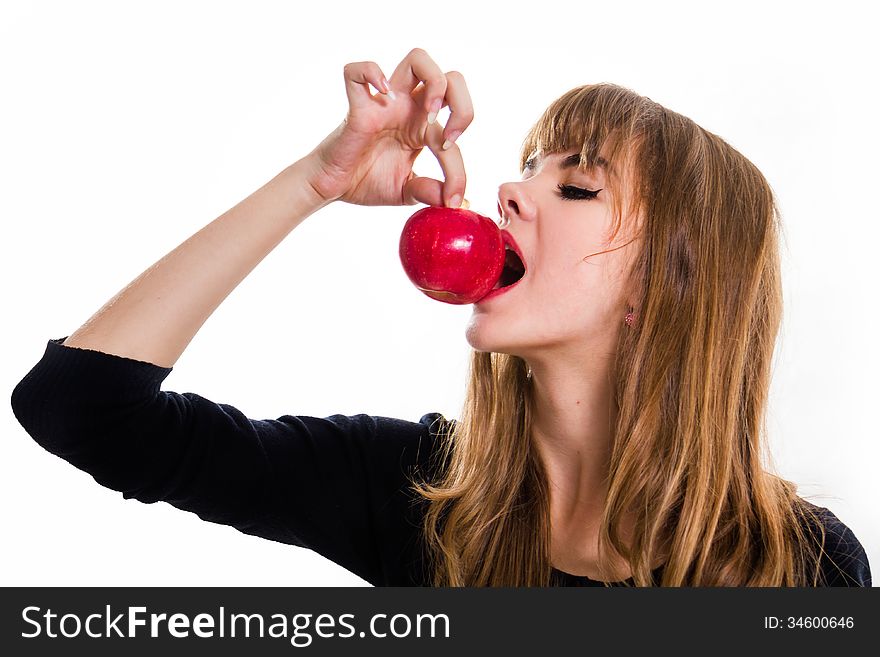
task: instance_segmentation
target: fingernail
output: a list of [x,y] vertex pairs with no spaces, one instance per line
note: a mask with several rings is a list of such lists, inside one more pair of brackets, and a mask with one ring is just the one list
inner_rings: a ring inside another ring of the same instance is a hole
[[449,202],[449,207],[454,208],[460,208],[461,204],[461,196],[458,194],[454,194],[451,198]]
[[384,92],[390,99],[395,100],[396,96],[392,89],[390,88],[390,84],[387,79],[388,78],[382,77],[382,83],[384,88]]
[[436,120],[438,114],[442,104],[442,99],[435,99],[431,106],[431,110],[428,115],[427,119],[429,124],[433,124]]
[[448,138],[444,142],[442,146],[442,150],[447,150],[456,140],[460,136],[461,132],[459,129],[450,133]]

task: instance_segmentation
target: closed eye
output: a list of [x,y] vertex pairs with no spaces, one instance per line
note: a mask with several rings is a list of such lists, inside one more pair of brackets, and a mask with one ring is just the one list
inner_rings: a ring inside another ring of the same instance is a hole
[[588,200],[596,198],[601,189],[594,191],[573,186],[559,184],[557,186],[560,191],[561,198],[568,200]]

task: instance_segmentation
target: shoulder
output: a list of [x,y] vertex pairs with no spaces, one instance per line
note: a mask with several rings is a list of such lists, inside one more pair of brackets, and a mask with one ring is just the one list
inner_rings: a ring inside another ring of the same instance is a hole
[[427,429],[430,434],[435,437],[449,432],[458,422],[454,419],[448,419],[439,412],[431,412],[425,414],[419,419],[418,423]]
[[422,416],[418,423],[424,427],[428,449],[419,461],[432,477],[445,468],[449,454],[447,450],[443,449],[447,442],[457,423],[456,419],[448,419],[439,412],[430,412]]
[[[820,568],[825,580],[825,586],[851,586],[872,587],[872,579],[867,554],[854,532],[834,513],[828,508],[819,506],[805,500],[806,505],[819,516],[824,534],[824,540],[820,562]],[[818,542],[822,542],[822,535],[811,521],[808,525]]]

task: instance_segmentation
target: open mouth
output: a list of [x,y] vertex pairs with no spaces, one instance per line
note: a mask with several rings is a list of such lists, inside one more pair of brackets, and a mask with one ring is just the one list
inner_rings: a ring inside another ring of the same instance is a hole
[[522,261],[518,255],[509,245],[505,245],[505,260],[503,269],[498,281],[493,289],[497,289],[511,285],[520,280],[525,275],[525,267]]

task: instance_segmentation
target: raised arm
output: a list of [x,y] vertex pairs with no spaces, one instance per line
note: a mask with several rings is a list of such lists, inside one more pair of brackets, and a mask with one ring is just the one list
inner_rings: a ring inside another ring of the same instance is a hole
[[[145,503],[164,501],[210,522],[226,524],[246,533],[312,549],[375,584],[407,585],[423,583],[418,546],[418,507],[407,491],[409,474],[433,472],[432,457],[440,428],[439,414],[425,414],[419,422],[367,415],[316,417],[288,414],[275,419],[252,419],[233,405],[215,402],[192,392],[162,391],[161,384],[198,329],[229,292],[291,231],[315,210],[336,200],[365,205],[436,204],[464,193],[463,166],[456,145],[442,145],[470,122],[469,98],[459,75],[444,76],[424,52],[416,48],[398,66],[387,87],[379,67],[371,62],[348,64],[344,71],[351,108],[344,122],[304,158],[292,164],[257,191],[189,238],[123,289],[72,335],[48,341],[44,355],[12,391],[12,412],[28,433],[44,448],[93,476],[98,483]],[[410,166],[426,142],[441,162],[447,181],[416,177]],[[445,128],[429,121],[438,101],[448,102],[454,111]],[[384,92],[370,95],[369,83]]]

